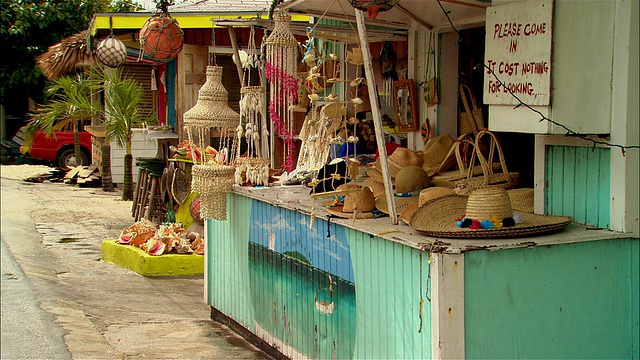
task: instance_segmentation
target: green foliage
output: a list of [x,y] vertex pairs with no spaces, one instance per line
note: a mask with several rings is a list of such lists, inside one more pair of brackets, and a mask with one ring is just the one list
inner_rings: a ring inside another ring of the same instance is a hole
[[38,56],[46,51],[48,47],[55,44],[64,38],[83,30],[87,29],[94,13],[98,12],[119,11],[133,11],[141,8],[130,0],[21,0],[16,1],[3,1],[0,7],[0,42],[3,46],[3,55],[0,61],[0,102],[10,114],[17,104],[26,96],[32,97],[37,102],[42,100],[42,92],[46,83],[46,79],[37,66],[35,61]]
[[56,129],[73,127],[78,121],[98,117],[101,113],[101,108],[99,103],[95,104],[91,104],[91,96],[100,88],[97,82],[82,74],[76,74],[61,77],[52,82],[45,90],[46,101],[41,105],[36,108],[33,119],[25,128],[25,136],[32,138],[36,130],[44,130],[47,137],[51,136]]
[[104,84],[106,124],[106,135],[107,139],[115,141],[120,146],[127,149],[127,153],[130,153],[132,133],[132,129],[141,125],[146,121],[140,106],[143,100],[144,88],[134,79],[123,75],[120,69],[115,69],[105,73]]

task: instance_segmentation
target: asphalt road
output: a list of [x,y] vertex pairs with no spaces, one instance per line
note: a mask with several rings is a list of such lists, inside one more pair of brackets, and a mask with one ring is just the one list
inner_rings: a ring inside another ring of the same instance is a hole
[[210,307],[204,303],[204,276],[152,278],[141,276],[128,269],[101,261],[100,245],[102,240],[115,238],[121,230],[134,222],[130,215],[131,202],[119,201],[119,193],[105,193],[99,189],[85,188],[59,183],[29,183],[16,176],[14,170],[3,165],[0,169],[1,183],[1,229],[2,249],[1,337],[0,358],[6,359],[271,359],[268,355],[255,347],[223,325],[210,320]]

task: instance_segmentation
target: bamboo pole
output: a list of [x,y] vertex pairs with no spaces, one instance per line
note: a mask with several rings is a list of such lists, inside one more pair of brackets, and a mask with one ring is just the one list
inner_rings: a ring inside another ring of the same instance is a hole
[[398,217],[396,209],[392,182],[388,165],[383,126],[381,119],[379,107],[379,101],[375,85],[375,78],[371,61],[371,57],[367,37],[364,16],[362,11],[355,9],[355,12],[361,49],[363,55],[365,75],[367,83],[376,138],[379,151],[379,159],[381,166],[385,191],[385,195],[387,200],[391,221],[394,225],[398,223]]
[[237,65],[236,66],[241,86],[243,83],[243,73],[242,62],[239,54],[237,41],[233,27],[228,27],[228,29],[232,46],[236,61],[233,62]]

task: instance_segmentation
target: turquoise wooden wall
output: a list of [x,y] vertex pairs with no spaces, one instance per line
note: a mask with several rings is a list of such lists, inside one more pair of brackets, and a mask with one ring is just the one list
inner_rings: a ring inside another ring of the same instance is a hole
[[[355,275],[357,320],[355,359],[424,359],[431,358],[431,317],[429,265],[429,254],[377,237],[347,228],[347,238],[349,239]],[[422,313],[419,307],[423,300]]]
[[468,359],[484,358],[573,359],[577,358],[638,359],[638,321],[639,239],[621,239],[597,241],[541,247],[494,251],[475,251],[465,253],[465,339],[466,355]]
[[[376,359],[387,358],[422,359],[431,357],[431,321],[429,265],[428,254],[408,247],[319,219],[315,223],[313,229],[309,229],[309,216],[230,193],[228,197],[228,221],[207,220],[207,303],[233,319],[254,333],[265,329],[289,347],[281,350],[286,355],[325,359],[337,358]],[[309,286],[320,289],[320,296],[326,296],[329,281],[321,268],[330,270],[348,280],[339,282],[334,274],[331,300],[336,302],[336,312],[328,315],[316,311],[307,290]],[[283,244],[293,244],[300,249],[294,256],[271,253],[266,257],[256,248],[271,231],[260,227],[281,224],[286,219],[285,231],[278,233],[278,240],[267,247],[276,249]],[[345,269],[339,258],[346,254],[350,269]],[[306,259],[318,265],[318,269],[306,267]],[[319,335],[315,340],[309,341],[309,335],[315,331]],[[299,239],[297,234],[306,234],[306,238]],[[352,281],[353,290],[349,290],[348,281]],[[297,256],[305,261],[297,261]]]
[[574,222],[601,228],[610,229],[610,148],[599,148],[564,146],[546,146],[545,196],[545,213],[551,215],[573,216]]

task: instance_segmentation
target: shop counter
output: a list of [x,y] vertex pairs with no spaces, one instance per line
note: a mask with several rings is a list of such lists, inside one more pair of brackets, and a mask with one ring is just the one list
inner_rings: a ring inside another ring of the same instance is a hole
[[403,224],[393,225],[388,217],[355,220],[330,217],[318,198],[314,205],[307,188],[300,186],[274,186],[266,188],[236,187],[227,197],[228,220],[206,220],[205,295],[214,319],[227,323],[257,343],[270,346],[274,354],[292,358],[332,359],[519,358],[638,358],[638,327],[639,240],[630,235],[573,224],[558,233],[523,238],[468,240],[427,237]]

